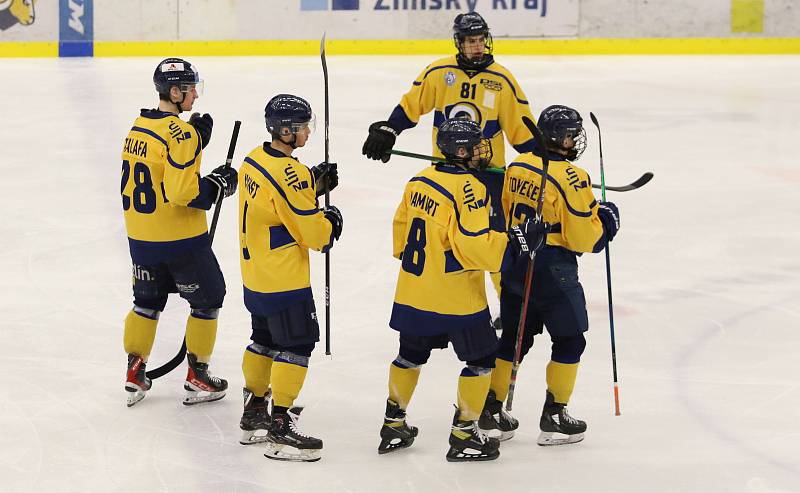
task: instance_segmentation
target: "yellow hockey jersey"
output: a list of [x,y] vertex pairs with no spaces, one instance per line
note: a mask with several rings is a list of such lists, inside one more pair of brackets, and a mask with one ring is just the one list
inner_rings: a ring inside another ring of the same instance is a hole
[[438,165],[426,168],[408,182],[393,221],[393,255],[402,262],[397,284],[390,326],[399,331],[420,335],[435,335],[454,330],[470,328],[482,322],[490,323],[485,291],[484,271],[494,272],[511,263],[513,254],[506,234],[490,230],[486,187],[468,172],[449,166]]
[[[547,237],[547,246],[561,247],[576,253],[600,251],[605,244],[604,230],[597,213],[598,206],[592,191],[590,177],[585,170],[569,162],[551,157],[548,172],[548,178],[545,190],[542,214],[545,221],[554,227]],[[526,153],[517,157],[506,169],[503,188],[502,201],[508,227],[523,223],[526,219],[535,215],[541,180],[543,165],[541,158],[532,153]]]
[[413,83],[412,87],[403,97],[389,118],[389,123],[399,131],[414,127],[418,122],[421,116],[435,110],[432,137],[433,155],[443,157],[435,143],[439,125],[447,119],[462,117],[478,122],[486,138],[490,139],[494,154],[490,166],[501,168],[506,165],[504,133],[513,147],[520,153],[533,150],[533,140],[529,130],[522,123],[522,115],[534,121],[527,98],[512,74],[503,66],[494,62],[481,71],[468,73],[459,67],[454,55],[436,61],[427,66]]
[[217,194],[214,186],[201,182],[199,173],[202,155],[202,141],[195,128],[174,114],[155,110],[141,110],[141,114],[135,121],[125,140],[122,156],[121,195],[131,255],[135,264],[148,265],[164,261],[182,252],[208,244],[207,226],[205,210],[210,208]]
[[244,299],[247,309],[253,314],[261,316],[271,315],[304,300],[312,297],[308,249],[327,251],[334,242],[332,226],[318,206],[315,190],[315,183],[310,169],[294,158],[271,148],[268,141],[250,152],[239,170],[239,204],[240,262],[244,287]]

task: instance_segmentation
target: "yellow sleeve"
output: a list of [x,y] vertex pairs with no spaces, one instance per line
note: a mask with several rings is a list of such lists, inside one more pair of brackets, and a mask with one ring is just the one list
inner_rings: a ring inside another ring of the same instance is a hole
[[178,125],[180,131],[170,133],[167,147],[166,162],[164,168],[164,191],[171,204],[185,206],[200,194],[199,173],[202,154],[202,147],[199,136],[193,127],[175,117],[173,120],[182,122]]
[[506,233],[494,231],[489,228],[488,197],[484,186],[476,181],[468,180],[464,190],[473,189],[474,193],[467,192],[456,198],[457,214],[451,217],[448,234],[453,254],[465,270],[481,270],[493,272],[500,271],[508,241]]
[[[410,121],[397,130],[403,130],[409,127],[408,123],[416,125],[421,117],[434,109],[435,103],[436,87],[435,78],[431,77],[426,77],[430,68],[430,64],[418,77],[413,83],[411,89],[402,97],[398,106],[405,113],[405,117]],[[394,121],[403,115],[397,115],[397,109],[390,118],[390,122],[394,123]]]
[[274,199],[276,212],[281,222],[287,229],[292,237],[299,244],[315,250],[321,250],[329,247],[333,244],[332,226],[318,206],[312,182],[313,178],[309,168],[299,163],[293,163],[292,166],[295,172],[302,179],[293,186],[285,186],[282,181],[277,193],[282,196]]
[[400,259],[406,243],[407,209],[404,191],[404,196],[395,213],[393,221],[393,256],[398,259]]
[[561,236],[566,242],[568,249],[577,252],[593,252],[599,241],[603,239],[604,231],[598,215],[598,205],[591,188],[591,181],[586,171],[577,167],[573,167],[579,178],[573,185],[562,183],[564,195],[559,194],[559,198],[563,203],[557,208],[561,230]]
[[535,122],[526,95],[513,76],[508,72],[508,77],[512,85],[508,91],[503,91],[498,118],[500,127],[505,134],[508,141],[518,152],[522,153],[531,151],[533,147],[533,136],[529,130],[522,121],[522,117],[526,116]]

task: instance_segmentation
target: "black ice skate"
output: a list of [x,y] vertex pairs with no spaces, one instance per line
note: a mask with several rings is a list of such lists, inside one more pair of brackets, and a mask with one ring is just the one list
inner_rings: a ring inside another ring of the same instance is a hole
[[569,415],[565,404],[555,403],[553,394],[547,390],[546,398],[540,423],[540,428],[541,432],[538,438],[537,443],[542,446],[560,445],[581,442],[584,438],[584,433],[588,427],[585,422],[574,418]]
[[223,398],[228,385],[226,380],[218,377],[212,376],[208,370],[208,363],[197,362],[197,357],[191,353],[187,353],[188,371],[184,387],[186,393],[183,402],[184,405],[193,405],[198,403],[215,401]]
[[128,365],[125,389],[127,393],[127,407],[131,407],[144,398],[146,392],[150,389],[152,384],[151,379],[147,378],[146,373],[146,364],[139,355],[128,354]]
[[480,429],[489,434],[494,430],[499,430],[499,436],[496,437],[501,441],[505,441],[513,437],[515,431],[519,426],[518,420],[509,414],[503,407],[503,403],[496,399],[496,395],[493,390],[489,390],[486,400],[484,408],[478,422]]
[[265,396],[260,398],[255,396],[249,389],[243,388],[244,406],[244,410],[240,422],[240,427],[243,431],[242,437],[239,443],[247,445],[266,442],[271,419],[269,414],[268,407],[270,393],[268,390]]
[[500,443],[497,438],[491,438],[479,428],[477,421],[459,421],[460,411],[456,409],[451,432],[449,439],[450,448],[446,455],[447,461],[453,462],[470,461],[485,461],[497,459],[500,454],[499,449]]
[[494,329],[498,332],[502,332],[503,329],[501,321],[501,318],[498,316],[493,320],[492,325]]
[[312,462],[321,460],[322,440],[303,434],[298,427],[299,417],[304,407],[291,407],[286,413],[276,413],[274,410],[268,434],[267,449],[265,457],[276,460]]
[[402,409],[394,402],[387,399],[385,419],[380,432],[381,441],[378,448],[378,454],[385,454],[399,449],[408,447],[413,443],[415,438],[418,434],[418,427],[409,426],[406,422],[406,412]]

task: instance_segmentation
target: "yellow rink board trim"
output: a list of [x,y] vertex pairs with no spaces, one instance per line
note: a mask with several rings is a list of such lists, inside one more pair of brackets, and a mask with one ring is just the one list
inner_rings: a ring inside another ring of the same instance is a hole
[[[623,38],[571,39],[495,39],[495,53],[499,55],[685,55],[756,54],[800,54],[800,38],[737,37],[733,38]],[[233,40],[229,41],[185,41],[137,42],[95,41],[93,54],[97,57],[151,56],[157,57],[172,56],[224,56],[317,55],[319,51],[319,40]],[[441,55],[454,53],[452,40],[341,40],[328,40],[326,49],[329,55]],[[54,42],[0,42],[0,57],[58,57],[58,44]]]
[[58,57],[58,42],[0,42],[0,58],[5,57]]

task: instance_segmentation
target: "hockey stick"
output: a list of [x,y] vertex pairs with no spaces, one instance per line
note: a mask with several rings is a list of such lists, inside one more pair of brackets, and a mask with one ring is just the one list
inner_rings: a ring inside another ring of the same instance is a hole
[[[513,405],[513,400],[516,382],[517,373],[520,365],[522,345],[533,277],[536,252],[535,250],[531,252],[525,277],[524,292],[515,345],[514,357],[508,395],[506,402],[506,409],[511,412]],[[536,209],[537,217],[541,217],[543,206],[544,193],[548,175],[549,161],[547,154],[545,140],[540,130],[533,121],[524,116],[522,118],[523,122],[532,134],[539,148],[543,150],[542,155],[542,173]]]
[[[616,357],[615,338],[612,291],[609,243],[607,241],[605,251],[607,288],[610,328],[611,349],[613,376],[613,387],[615,407],[615,415],[619,417],[620,413],[619,392]],[[602,150],[602,141],[600,127],[596,116],[590,112],[590,117],[598,132],[601,182],[602,200],[606,201],[605,191],[606,191],[604,176],[604,166]]]
[[[605,189],[609,191],[623,192],[632,191],[642,187],[650,181],[653,177],[653,172],[647,172],[630,184],[619,186],[606,186]],[[390,154],[417,159],[433,162],[441,163],[445,162],[444,158],[437,157],[403,151],[397,150],[389,150]],[[486,168],[486,172],[500,173],[500,174],[504,173],[504,169],[500,168]],[[592,184],[592,187],[596,189],[601,189],[601,185]]]
[[[185,357],[187,349],[185,335],[182,344],[177,354],[170,360],[162,366],[146,372],[146,376],[152,380],[165,375],[179,366]],[[225,166],[230,168],[232,161],[241,124],[241,121],[235,121],[233,131],[229,145]],[[215,233],[223,198],[221,193],[216,203],[211,225],[209,232],[209,244],[213,243]]]
[[[324,161],[329,163],[329,83],[325,49],[326,33],[324,33],[320,43],[320,53],[324,82]],[[325,254],[325,324],[326,344],[325,355],[331,355],[330,336],[331,338],[330,319],[330,249]],[[330,205],[330,198],[329,191],[326,186],[324,203],[326,210]]]
[[604,185],[602,174],[602,158],[601,161],[601,185],[592,184],[592,188],[604,190],[610,191],[623,192],[632,191],[640,188],[649,182],[654,176],[652,172],[646,172],[640,177],[633,182],[629,184],[621,186],[616,186]]

